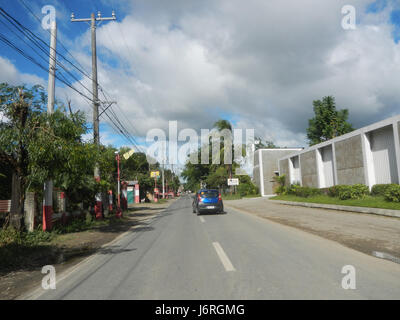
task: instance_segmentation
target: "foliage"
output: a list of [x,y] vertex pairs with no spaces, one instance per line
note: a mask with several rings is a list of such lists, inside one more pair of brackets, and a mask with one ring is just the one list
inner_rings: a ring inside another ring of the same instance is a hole
[[327,96],[320,100],[313,101],[313,107],[315,115],[313,119],[309,119],[309,126],[307,129],[307,136],[310,146],[325,141],[352,131],[354,130],[351,124],[347,122],[348,116],[349,114],[347,109],[336,110],[335,99],[331,96]]
[[221,119],[214,123],[214,127],[221,131],[225,129],[232,131],[232,126],[230,122],[227,120]]
[[255,150],[262,149],[272,149],[279,148],[279,147],[275,145],[273,141],[267,140],[264,141],[264,143],[260,137],[257,137],[254,140],[259,142],[255,144]]
[[54,239],[56,233],[52,232],[45,232],[38,229],[32,232],[25,232],[17,230],[11,227],[3,229],[0,229],[0,247],[12,244],[27,246],[33,246],[49,242]]
[[273,180],[279,184],[279,186],[283,186],[281,187],[285,186],[286,180],[286,175],[284,174],[279,176],[275,176],[274,175]]
[[384,194],[384,196],[387,201],[394,202],[400,202],[400,185],[393,184],[388,186]]
[[278,182],[278,187],[275,188],[274,192],[279,195],[282,195],[287,194],[288,189],[285,187],[286,179],[286,175],[284,174],[279,176],[274,176],[273,179],[277,184]]
[[[200,187],[200,182],[204,180],[209,176],[211,168],[211,165],[207,164],[199,164],[201,163],[196,164],[192,163],[188,160],[181,174],[181,175],[186,181],[185,186],[186,190],[196,191],[201,188]],[[199,151],[200,153],[200,148]]]
[[[91,216],[89,214],[85,217],[77,218],[72,220],[71,222],[66,225],[56,227],[54,232],[58,233],[59,234],[72,233],[85,231],[97,226],[103,226],[109,224],[110,218],[101,220],[93,220]],[[114,216],[113,219],[115,219]]]
[[[46,95],[43,87],[35,86],[29,88],[22,86],[10,86],[3,82],[0,86],[0,111],[3,115],[3,119],[0,123],[0,161],[11,167],[15,178],[13,186],[11,217],[12,224],[18,229],[20,225],[18,218],[24,215],[24,206],[25,192],[29,189],[42,189],[45,181],[51,179],[56,180],[61,177],[67,177],[76,165],[75,156],[81,152],[81,135],[87,131],[84,114],[80,112],[66,114],[60,105],[50,116],[46,111]],[[90,160],[90,155],[86,155],[85,161]]]
[[237,188],[238,192],[242,197],[244,196],[255,195],[259,193],[258,187],[254,185],[251,180],[249,176],[245,175],[241,176],[238,176],[239,180],[239,185]]
[[[217,131],[216,136],[220,135],[220,141],[222,146],[219,150],[219,164],[213,163],[212,154],[212,141],[211,137],[207,143],[197,150],[196,154],[189,155],[188,158],[192,159],[197,155],[197,165],[188,160],[181,175],[186,180],[185,187],[186,190],[196,191],[201,188],[201,184],[205,185],[209,188],[218,189],[222,192],[228,188],[227,181],[230,177],[234,177],[232,173],[239,167],[238,163],[234,161],[230,164],[225,164],[224,161],[226,146],[224,142],[224,136],[223,131],[228,129],[232,134],[232,126],[230,122],[226,120],[221,119],[214,123],[214,127]],[[258,192],[258,191],[247,175],[236,176],[239,180],[239,186],[237,189],[240,194],[245,195],[254,194]],[[208,164],[201,164],[201,155],[203,148],[208,148],[209,159]],[[231,141],[231,154],[234,155],[234,146]],[[242,155],[245,156],[245,146],[242,146]]]
[[[119,150],[120,158],[120,171],[122,181],[138,181],[140,188],[140,198],[144,198],[148,192],[153,192],[155,183],[154,178],[150,178],[150,170],[162,171],[159,164],[152,165],[150,166],[145,153],[135,152],[127,159],[122,156],[132,149],[124,147]],[[165,187],[176,192],[181,184],[179,178],[172,170],[164,168]],[[156,183],[159,187],[162,183],[161,176]]]
[[325,195],[319,195],[313,196],[306,198],[302,197],[298,197],[294,195],[281,195],[271,198],[271,200],[281,200],[301,202],[341,205],[354,206],[361,207],[380,208],[385,209],[400,210],[400,202],[392,202],[386,201],[383,197],[379,196],[373,196],[367,195],[362,199],[353,199],[341,200],[336,197],[332,197]]
[[280,185],[275,189],[275,193],[279,195],[283,195],[287,194],[287,188],[284,186]]
[[369,194],[369,189],[366,185],[360,184],[357,184],[353,185],[337,185],[329,188],[328,191],[328,195],[332,197],[337,197],[342,200],[351,199],[361,199],[365,197],[365,196]]
[[227,180],[229,177],[229,173],[228,169],[224,166],[220,166],[215,169],[215,171],[211,171],[205,180],[206,183],[208,188],[218,189],[227,187]]
[[371,195],[376,196],[384,196],[387,190],[392,186],[396,186],[396,184],[375,184],[371,189]]
[[287,189],[287,194],[303,197],[307,198],[312,196],[321,195],[322,193],[322,191],[321,190],[317,188],[305,187],[298,185],[291,185],[291,187]]
[[0,200],[7,200],[11,199],[11,181],[12,175],[11,166],[9,165],[5,162],[0,161]]

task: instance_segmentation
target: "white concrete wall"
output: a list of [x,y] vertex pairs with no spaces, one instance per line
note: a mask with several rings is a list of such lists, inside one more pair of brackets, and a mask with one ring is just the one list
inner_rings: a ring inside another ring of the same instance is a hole
[[332,145],[330,145],[320,149],[322,160],[322,167],[324,179],[324,184],[323,188],[328,187],[335,185],[334,176],[333,154],[332,149]]
[[299,156],[296,156],[291,158],[290,159],[289,163],[290,167],[290,182],[291,184],[300,183],[301,181],[300,171],[300,167]]
[[292,183],[298,179],[302,185],[302,178],[301,169],[296,170],[293,161],[295,157],[310,151],[315,151],[318,180],[318,187],[322,188],[331,186],[338,183],[337,161],[335,149],[335,143],[349,139],[361,135],[365,183],[371,188],[374,184],[383,183],[399,183],[400,179],[400,115],[398,115],[381,121],[330,140],[310,147],[302,150],[292,155],[281,158],[279,160],[289,159],[290,182]]
[[396,154],[394,145],[394,141],[393,130],[392,126],[387,126],[370,132],[369,135],[370,146],[371,150],[375,177],[375,183],[377,184],[398,183],[398,179],[396,159]]

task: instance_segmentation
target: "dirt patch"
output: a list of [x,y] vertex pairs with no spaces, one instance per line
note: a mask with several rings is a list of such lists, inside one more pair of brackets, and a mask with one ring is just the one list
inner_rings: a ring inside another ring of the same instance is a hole
[[[123,233],[133,228],[147,227],[147,221],[156,216],[176,200],[169,200],[168,202],[160,204],[147,203],[134,206],[124,213],[124,217],[120,220],[105,226],[96,226],[87,231],[70,233],[59,235],[51,242],[34,248],[34,252],[31,251],[21,257],[21,262],[18,266],[0,270],[0,300],[7,300],[14,299],[35,287],[40,285],[44,275],[41,272],[41,268],[45,265],[54,265],[58,274],[78,263],[90,255],[101,250],[112,250],[112,248],[104,248],[103,246],[110,242]],[[21,252],[26,252],[25,248],[22,248]]]
[[300,229],[327,239],[335,241],[340,243],[350,248],[352,248],[367,254],[371,255],[373,251],[386,252],[392,254],[398,254],[398,252],[388,247],[388,241],[368,238],[360,238],[356,236],[352,236],[344,235],[337,231],[325,231],[314,229],[308,226],[302,224],[295,221],[291,221],[286,219],[273,217],[268,217],[269,220]]
[[311,208],[291,206],[272,202],[274,201],[263,198],[246,199],[231,201],[225,201],[226,206],[276,222],[285,225],[296,228],[339,243],[348,247],[370,255],[375,251],[387,253],[396,257],[400,257],[400,219],[396,218],[365,214],[316,208]]

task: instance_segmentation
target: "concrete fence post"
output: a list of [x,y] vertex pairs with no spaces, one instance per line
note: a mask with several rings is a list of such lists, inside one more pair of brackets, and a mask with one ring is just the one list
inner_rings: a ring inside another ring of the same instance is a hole
[[35,225],[35,218],[37,214],[36,209],[36,194],[33,192],[27,192],[26,195],[24,207],[25,209],[24,221],[25,227],[28,232],[30,232],[34,231]]

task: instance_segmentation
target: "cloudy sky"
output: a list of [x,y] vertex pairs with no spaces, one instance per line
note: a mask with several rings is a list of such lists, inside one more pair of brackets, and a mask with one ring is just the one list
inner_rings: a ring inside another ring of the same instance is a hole
[[[139,143],[143,143],[147,131],[153,128],[167,129],[169,120],[178,120],[178,128],[210,128],[218,118],[228,119],[238,128],[255,128],[255,134],[285,147],[307,146],[305,131],[312,114],[312,101],[327,95],[335,96],[338,108],[349,108],[350,122],[357,128],[399,113],[400,97],[400,1],[382,0],[192,0],[67,0],[20,0],[12,1],[0,0],[1,7],[48,43],[49,35],[34,16],[42,18],[41,7],[52,4],[57,10],[58,38],[69,52],[59,45],[58,50],[85,69],[86,73],[91,73],[90,38],[89,26],[84,23],[73,23],[69,21],[71,10],[77,19],[89,17],[91,12],[101,11],[103,16],[111,16],[112,9],[116,10],[117,21],[100,23],[97,30],[99,82],[112,100],[118,101],[118,106],[112,106]],[[22,83],[47,85],[47,73],[0,42],[0,81],[15,84]],[[58,81],[56,95],[59,100],[71,99],[73,108],[85,111],[91,120],[91,108],[86,100]],[[124,137],[117,135],[107,123],[106,118],[102,118],[101,141],[119,146],[129,144]],[[352,5],[356,10],[356,30],[342,29],[343,5]],[[0,32],[29,52],[29,48],[1,24]],[[90,80],[76,72],[83,85],[91,88]],[[85,92],[82,86],[71,79],[75,87]]]

